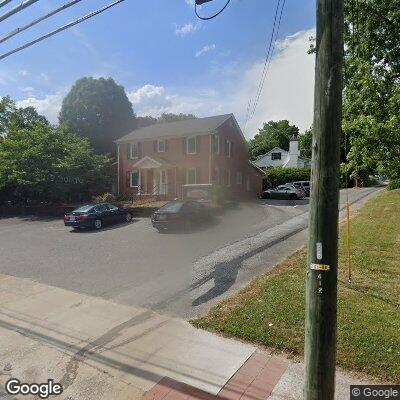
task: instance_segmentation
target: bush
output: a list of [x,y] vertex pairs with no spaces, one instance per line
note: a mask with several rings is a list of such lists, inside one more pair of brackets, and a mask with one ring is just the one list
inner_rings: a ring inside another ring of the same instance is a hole
[[264,178],[264,187],[275,187],[287,183],[297,181],[306,181],[310,180],[311,170],[308,168],[290,168],[277,167],[271,168],[266,169],[266,178]]
[[387,187],[388,190],[391,190],[400,189],[400,178],[395,179],[391,180]]
[[112,203],[116,201],[116,198],[113,194],[109,193],[103,193],[103,194],[93,197],[93,202],[95,203],[99,203],[108,202]]

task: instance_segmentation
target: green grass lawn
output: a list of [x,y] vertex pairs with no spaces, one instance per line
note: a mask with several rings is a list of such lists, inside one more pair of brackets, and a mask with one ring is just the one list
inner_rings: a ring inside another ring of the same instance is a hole
[[[363,372],[384,381],[400,383],[400,190],[382,193],[363,207],[351,221],[352,235],[352,252],[353,272],[351,285],[347,281],[346,224],[341,224],[340,235],[338,300],[338,329],[337,364],[343,368]],[[290,256],[270,272],[254,280],[244,290],[214,307],[206,317],[191,321],[195,326],[222,333],[227,336],[233,336],[274,349],[287,351],[295,355],[303,355],[304,336],[306,252],[304,247]]]

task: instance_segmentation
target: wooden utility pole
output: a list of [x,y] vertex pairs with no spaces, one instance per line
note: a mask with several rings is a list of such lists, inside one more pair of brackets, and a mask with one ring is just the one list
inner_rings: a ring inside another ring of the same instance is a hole
[[343,32],[343,0],[317,0],[317,25],[313,136],[312,179],[309,226],[308,263],[306,286],[305,360],[305,375],[304,400],[333,400],[335,387],[337,292],[338,236],[339,170],[339,150],[341,127],[342,90]]

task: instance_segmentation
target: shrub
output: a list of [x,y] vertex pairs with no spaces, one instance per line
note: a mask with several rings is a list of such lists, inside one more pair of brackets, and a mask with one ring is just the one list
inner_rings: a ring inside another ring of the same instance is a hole
[[266,169],[266,178],[264,178],[264,186],[269,187],[275,187],[287,183],[297,181],[305,181],[310,180],[311,170],[308,168],[290,168],[276,167],[274,168],[270,168]]
[[109,193],[103,193],[103,194],[93,197],[93,202],[95,203],[110,202],[112,203],[116,201],[116,197],[113,194]]
[[391,180],[387,187],[388,190],[391,190],[400,189],[400,178],[395,179]]

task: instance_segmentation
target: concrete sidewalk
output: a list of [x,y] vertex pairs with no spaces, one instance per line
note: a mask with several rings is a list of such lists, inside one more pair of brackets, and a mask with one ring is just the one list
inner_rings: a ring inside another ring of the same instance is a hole
[[[8,399],[15,398],[5,394],[4,383],[12,376],[26,383],[41,383],[51,379],[62,384],[64,391],[60,398],[69,400],[114,399],[175,399],[212,398],[236,400],[243,399],[301,399],[302,364],[293,364],[281,357],[273,357],[263,352],[256,351],[255,347],[209,333],[192,327],[188,322],[140,309],[34,282],[28,279],[0,275],[0,388],[0,398]],[[361,383],[338,373],[338,399],[348,398],[349,383]],[[24,400],[30,397],[20,396]]]

